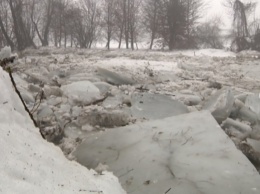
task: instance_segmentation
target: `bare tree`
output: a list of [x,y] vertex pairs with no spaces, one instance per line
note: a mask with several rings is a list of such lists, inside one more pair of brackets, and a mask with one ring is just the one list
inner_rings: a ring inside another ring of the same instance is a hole
[[110,40],[111,42],[112,35],[115,29],[116,10],[116,0],[104,0],[102,7],[103,11],[103,19],[105,27],[107,43],[106,46],[109,50],[110,48]]
[[134,43],[136,43],[136,41],[138,34],[137,30],[139,11],[140,6],[141,2],[140,0],[131,0],[130,3],[129,9],[128,11],[129,15],[128,20],[130,35],[131,45],[131,49],[134,50]]
[[248,24],[246,14],[246,8],[244,4],[239,0],[236,0],[233,5],[234,14],[233,19],[233,23],[235,30],[237,34],[237,37],[248,37],[249,35],[248,28]]
[[186,27],[185,8],[181,0],[169,0],[166,2],[167,10],[167,19],[169,32],[169,36],[167,41],[168,43],[169,49],[172,50],[176,48],[180,48],[184,42],[185,28]]
[[64,45],[66,46],[67,39],[67,35],[65,30],[66,28],[66,23],[65,18],[66,12],[69,6],[69,1],[67,0],[55,0],[53,3],[53,12],[54,12],[52,17],[51,26],[53,33],[54,41],[56,48],[57,46],[61,47],[63,38],[64,38]]
[[201,19],[203,11],[204,11],[205,4],[204,3],[202,0],[185,0],[184,3],[185,10],[186,14],[186,36],[186,46],[187,48],[196,47],[196,35],[195,30],[198,23],[199,19]]
[[48,46],[49,44],[49,35],[52,19],[54,11],[54,0],[32,0],[31,5],[31,20],[34,26],[39,39],[41,42],[42,46]]
[[143,10],[144,15],[143,18],[143,23],[146,28],[150,34],[151,39],[150,43],[150,47],[148,48],[152,49],[154,41],[155,38],[157,37],[159,28],[159,12],[161,1],[159,0],[148,0],[144,3]]
[[9,12],[9,6],[7,1],[1,1],[0,4],[0,32],[2,32],[1,35],[2,44],[4,44],[10,46],[13,51],[15,48],[15,44],[13,40],[13,35],[11,19]]
[[152,48],[154,36],[155,38],[156,34],[158,38],[163,38],[165,44],[167,44],[170,50],[175,49],[181,48],[183,49],[187,48],[196,47],[196,40],[195,42],[196,34],[196,29],[198,21],[201,17],[201,12],[203,9],[203,2],[200,0],[161,0],[157,1],[151,0],[147,0],[145,15],[148,20],[146,18],[145,20],[148,25],[148,28],[151,33],[151,41],[150,48]]
[[118,43],[118,48],[121,48],[123,36],[124,36],[125,22],[124,12],[125,0],[116,0],[115,7],[115,33],[117,37],[118,42],[119,44]]
[[231,45],[231,49],[239,51],[250,48],[250,43],[249,38],[250,36],[248,28],[248,16],[252,13],[256,6],[256,3],[254,2],[243,3],[242,1],[238,0],[227,0],[224,5],[231,10],[232,10],[233,21],[233,27],[232,32],[230,36],[231,36],[233,40]]
[[68,35],[70,38],[70,46],[72,47],[75,42],[76,37],[76,33],[77,25],[80,23],[80,25],[84,25],[79,22],[81,22],[81,11],[77,6],[75,3],[71,3],[67,10],[66,10],[65,14],[64,19],[66,22],[66,24],[64,28],[65,32],[65,45],[66,47],[67,37]]
[[97,34],[98,36],[100,30],[101,16],[101,7],[100,3],[94,0],[81,0],[80,3],[80,7],[78,8],[80,17],[76,22],[75,25],[75,31],[77,42],[80,46],[82,48],[91,48],[93,43],[93,42],[97,40]]
[[260,51],[260,29],[258,28],[255,33],[253,40],[253,45],[252,45],[254,50]]
[[205,48],[209,48],[222,49],[223,47],[223,39],[221,34],[222,32],[221,28],[222,24],[221,18],[217,16],[216,16],[212,18],[203,23],[200,24],[197,28],[197,38],[199,46]]
[[13,22],[13,26],[14,34],[16,39],[17,45],[18,50],[22,50],[28,47],[32,47],[36,48],[36,46],[33,41],[33,37],[31,37],[30,30],[31,30],[29,25],[26,25],[26,18],[24,12],[24,10],[28,4],[26,4],[26,1],[20,0],[7,0],[9,5],[12,17]]

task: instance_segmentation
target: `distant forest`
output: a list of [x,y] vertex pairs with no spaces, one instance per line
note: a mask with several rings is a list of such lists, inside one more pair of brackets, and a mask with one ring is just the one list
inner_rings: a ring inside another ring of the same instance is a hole
[[[169,50],[180,49],[213,48],[222,49],[227,39],[230,40],[230,49],[240,51],[246,49],[253,49],[260,50],[260,34],[258,17],[254,10],[256,6],[255,2],[244,3],[239,0],[226,0],[223,6],[230,14],[230,20],[232,20],[232,26],[229,32],[224,36],[222,22],[221,18],[217,16],[207,20],[202,20],[203,16],[207,11],[207,7],[202,0],[79,0],[75,1],[69,0],[0,0],[0,47],[9,46],[14,50],[22,51],[27,48],[36,48],[40,46],[71,47],[86,48],[90,48],[98,42],[106,42],[106,48],[111,49],[111,41],[116,42],[118,48],[137,49],[138,43],[145,39],[149,44],[149,49],[158,48],[168,48]],[[253,19],[249,19],[253,12],[254,15]]]

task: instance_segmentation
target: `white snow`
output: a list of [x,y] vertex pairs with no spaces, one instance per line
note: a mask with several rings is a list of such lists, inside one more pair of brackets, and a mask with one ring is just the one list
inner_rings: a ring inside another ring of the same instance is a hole
[[[239,58],[233,53],[226,51],[210,49],[202,50],[176,51],[169,52],[165,51],[129,50],[115,50],[93,49],[89,50],[42,48],[38,50],[28,51],[28,56],[18,60],[19,64],[18,69],[25,74],[22,78],[36,85],[41,81],[52,87],[54,83],[49,82],[54,77],[59,77],[58,83],[63,87],[72,86],[65,93],[66,97],[58,95],[47,98],[45,104],[50,106],[58,119],[65,117],[62,121],[74,117],[78,119],[64,131],[70,139],[65,141],[61,146],[65,154],[69,154],[76,146],[74,140],[78,135],[80,128],[90,135],[90,141],[86,150],[89,150],[88,154],[102,154],[91,148],[96,145],[90,143],[94,140],[91,135],[99,137],[99,133],[107,135],[109,130],[97,131],[96,124],[92,126],[84,121],[89,121],[88,112],[94,119],[96,113],[113,112],[117,108],[127,108],[121,98],[128,99],[137,92],[144,90],[152,94],[165,94],[190,105],[199,103],[198,105],[189,107],[189,111],[197,111],[202,109],[201,103],[205,101],[218,90],[207,85],[218,81],[224,88],[230,87],[235,95],[258,91],[259,81],[250,77],[251,73],[258,77],[259,71],[257,58]],[[240,153],[208,112],[199,113],[197,112],[192,115],[155,121],[155,126],[149,123],[139,123],[142,119],[137,120],[137,124],[124,129],[109,136],[112,144],[104,148],[106,153],[110,158],[118,158],[118,152],[125,143],[133,143],[121,152],[122,159],[128,163],[130,168],[123,168],[119,165],[102,162],[99,157],[92,157],[91,160],[96,160],[90,168],[94,168],[100,163],[99,173],[109,166],[109,170],[113,171],[119,178],[124,188],[128,188],[135,193],[165,193],[171,187],[173,188],[167,194],[176,193],[202,193],[200,189],[204,191],[212,190],[219,193],[231,193],[230,190],[240,194],[259,193],[259,186],[255,186],[254,180],[259,183],[259,176],[249,161]],[[116,73],[123,77],[131,78],[139,84],[133,86],[123,86],[97,85],[104,79],[97,74],[98,66]],[[96,97],[98,90],[104,95],[108,90],[111,95],[99,106],[76,107],[73,103],[68,106],[62,106],[68,103],[68,97],[71,102],[85,99],[85,95]],[[58,153],[59,160],[65,161],[59,150],[48,144],[48,148],[56,151],[46,151],[56,162],[57,156],[53,157],[53,152]],[[111,183],[117,192],[109,190],[111,194],[122,192],[116,181]],[[32,133],[38,136],[38,130],[27,124],[22,129],[32,129]],[[70,177],[78,174],[79,170],[71,170],[64,175]],[[104,145],[111,142],[102,141],[102,137],[97,139],[95,143]],[[93,175],[85,169],[88,179],[92,181]],[[176,182],[172,184],[172,175],[170,170],[174,171]],[[89,82],[96,86],[90,90],[86,88]],[[49,76],[44,75],[44,68],[51,72]],[[4,122],[9,119],[8,112],[7,116],[2,114]],[[32,138],[27,132],[19,136]],[[216,107],[221,104],[226,105],[224,97]],[[169,138],[174,139],[170,143],[178,147],[170,147]],[[194,150],[199,151],[200,156],[194,156]],[[135,169],[139,176],[133,173],[131,164]],[[23,82],[18,81],[18,86],[23,88]],[[58,172],[63,172],[62,167],[56,167]],[[85,186],[89,189],[93,189],[88,182]],[[228,186],[226,192],[218,192],[219,188],[225,190]],[[94,176],[99,182],[103,177]],[[52,165],[45,157],[45,163]],[[62,178],[56,178],[57,182],[61,182]],[[174,133],[174,130],[180,130],[179,134]],[[134,128],[133,133],[126,130]],[[36,140],[33,139],[33,143],[28,145],[35,145]],[[245,68],[251,71],[247,75]],[[22,106],[21,114],[25,115]],[[44,177],[52,177],[48,173]],[[158,110],[151,110],[156,114]],[[23,119],[19,126],[24,124]],[[37,141],[42,142],[39,136]],[[19,121],[18,116],[14,121]],[[150,155],[145,160],[146,154]],[[147,191],[146,186],[151,186]],[[32,61],[29,65],[26,61]],[[104,107],[108,109],[102,112]],[[153,164],[153,158],[157,161]],[[147,130],[142,129],[148,126]],[[95,91],[92,96],[91,91]],[[202,192],[207,194],[212,192]],[[29,118],[27,122],[31,122]]]
[[88,81],[78,81],[80,82],[75,82],[71,84],[67,85],[61,87],[61,89],[64,93],[69,99],[71,104],[75,104],[80,103],[86,105],[86,104],[90,104],[94,101],[101,97],[100,91],[99,90],[95,85]]
[[0,153],[1,157],[0,164],[0,193],[7,194],[48,194],[52,193],[57,194],[87,193],[96,194],[100,193],[105,194],[125,194],[119,183],[117,178],[111,173],[107,172],[103,172],[104,175],[99,175],[93,170],[89,170],[75,162],[68,161],[59,148],[48,142],[42,139],[39,133],[39,129],[35,128],[27,113],[25,111],[20,100],[14,91],[8,75],[0,67],[0,86],[1,90],[0,101],[0,135],[1,139],[0,144]]
[[202,49],[198,50],[191,50],[177,51],[175,52],[186,56],[202,56],[219,57],[235,57],[236,55],[236,54],[230,51],[221,50],[217,49]]
[[11,48],[9,47],[3,47],[5,48],[1,49],[0,54],[0,60],[7,58],[11,56]]

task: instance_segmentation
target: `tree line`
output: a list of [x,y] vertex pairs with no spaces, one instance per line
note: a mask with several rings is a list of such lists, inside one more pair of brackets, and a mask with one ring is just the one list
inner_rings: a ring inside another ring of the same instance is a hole
[[[202,22],[200,21],[205,11],[205,5],[203,0],[79,0],[75,1],[67,0],[0,0],[0,46],[8,45],[14,50],[23,50],[27,48],[36,48],[39,46],[46,46],[53,45],[57,47],[68,47],[91,48],[96,42],[105,41],[108,49],[111,47],[111,41],[116,41],[118,44],[118,48],[124,47],[128,49],[138,49],[138,43],[145,37],[149,39],[149,46],[151,50],[156,43],[171,50],[176,49],[183,49],[203,47],[223,48],[223,40],[221,34],[221,18],[215,18]],[[228,0],[232,5],[233,9],[237,0]],[[241,14],[237,13],[235,17],[240,18]],[[239,23],[237,18],[234,22]]]

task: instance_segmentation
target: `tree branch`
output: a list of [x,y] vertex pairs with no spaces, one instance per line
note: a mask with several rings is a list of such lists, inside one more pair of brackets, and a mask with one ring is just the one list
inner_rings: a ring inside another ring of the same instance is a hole
[[[2,60],[0,60],[0,65],[3,69],[7,71],[11,80],[13,86],[15,90],[15,91],[20,99],[24,107],[26,112],[28,113],[36,128],[38,128],[38,124],[37,123],[33,117],[33,116],[27,107],[21,95],[21,94],[17,88],[16,84],[12,75],[12,72],[10,67],[7,67],[8,62],[9,63],[13,63],[13,62],[15,58],[16,57],[9,57],[11,58],[6,58]],[[44,140],[45,138],[43,134],[42,134],[41,130],[39,130],[41,135]]]

